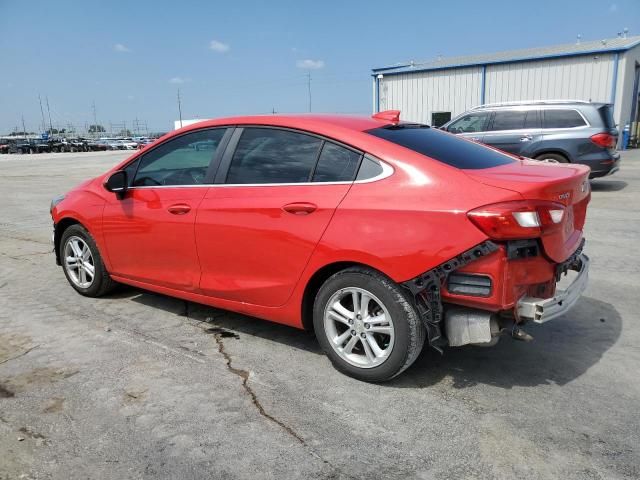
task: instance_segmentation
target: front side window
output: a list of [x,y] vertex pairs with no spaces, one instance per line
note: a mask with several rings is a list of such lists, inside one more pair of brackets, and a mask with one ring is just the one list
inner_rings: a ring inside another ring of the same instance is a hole
[[314,136],[284,130],[267,128],[245,128],[238,143],[227,174],[226,183],[231,184],[301,183],[310,181],[311,176],[322,144],[322,140]]
[[524,127],[527,111],[512,111],[508,110],[506,111],[497,111],[495,113],[491,129],[492,131],[515,130],[523,129]]
[[313,177],[313,182],[325,182],[348,181],[354,180],[356,171],[362,154],[326,141],[320,155]]
[[549,129],[556,128],[572,128],[586,125],[585,121],[579,113],[575,110],[549,109],[544,111],[544,127]]
[[456,133],[472,133],[485,131],[487,122],[489,116],[489,112],[479,112],[466,115],[452,123],[447,129],[449,132]]
[[146,186],[195,185],[204,184],[207,170],[227,129],[219,128],[218,129],[202,130],[189,133],[168,141],[144,155],[141,159],[132,185],[135,187]]

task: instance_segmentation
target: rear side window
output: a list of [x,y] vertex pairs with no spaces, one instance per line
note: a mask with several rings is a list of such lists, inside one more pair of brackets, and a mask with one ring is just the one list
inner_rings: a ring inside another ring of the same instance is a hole
[[497,131],[504,130],[514,130],[523,129],[524,127],[527,111],[509,111],[499,111],[495,112],[491,130]]
[[266,128],[245,128],[240,138],[228,171],[226,183],[231,184],[301,183],[308,182],[316,162],[322,142],[319,138],[308,135],[283,130]]
[[378,160],[367,155],[365,155],[362,160],[358,173],[356,180],[359,181],[368,180],[376,177],[382,174],[384,170],[382,166]]
[[462,169],[484,169],[516,162],[513,158],[490,148],[426,126],[406,125],[408,126],[399,125],[397,126],[383,127],[370,130],[367,133],[404,147],[446,164]]
[[313,182],[320,182],[351,181],[354,179],[356,171],[360,162],[361,154],[329,142],[325,142],[313,176]]
[[553,128],[572,128],[586,125],[585,121],[579,113],[575,110],[549,109],[543,111],[544,117],[544,128],[552,129]]

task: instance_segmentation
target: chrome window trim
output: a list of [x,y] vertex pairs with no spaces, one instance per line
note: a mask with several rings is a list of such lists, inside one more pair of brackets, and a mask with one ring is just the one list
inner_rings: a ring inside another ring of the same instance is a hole
[[368,179],[349,181],[323,182],[274,183],[246,184],[204,184],[182,185],[172,185],[144,186],[130,187],[126,190],[144,189],[171,188],[199,188],[238,187],[262,187],[285,186],[312,186],[335,185],[363,184],[375,182],[389,177],[395,172],[394,168],[390,165],[383,161],[378,159],[383,171],[380,174]]

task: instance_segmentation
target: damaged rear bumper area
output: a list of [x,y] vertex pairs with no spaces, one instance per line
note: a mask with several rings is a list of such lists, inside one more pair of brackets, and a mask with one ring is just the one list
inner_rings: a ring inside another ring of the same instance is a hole
[[470,344],[489,346],[494,345],[501,334],[508,334],[514,339],[528,341],[534,339],[519,327],[527,322],[543,323],[564,314],[573,307],[586,288],[588,281],[589,258],[581,252],[585,240],[569,259],[555,267],[556,271],[555,278],[556,282],[570,271],[576,272],[576,276],[566,288],[557,290],[551,298],[539,298],[531,296],[523,296],[512,309],[498,312],[449,304],[445,310],[442,303],[441,290],[450,274],[459,268],[494,252],[501,247],[488,240],[429,271],[402,284],[406,288],[413,294],[417,309],[427,330],[429,344],[441,353],[444,346],[459,346]]
[[532,297],[524,297],[517,303],[517,315],[520,319],[537,323],[543,323],[562,315],[572,308],[587,287],[588,281],[588,273],[590,261],[586,255],[581,253],[571,264],[567,270],[577,271],[577,276],[567,288],[563,290],[558,290],[552,298],[544,299]]

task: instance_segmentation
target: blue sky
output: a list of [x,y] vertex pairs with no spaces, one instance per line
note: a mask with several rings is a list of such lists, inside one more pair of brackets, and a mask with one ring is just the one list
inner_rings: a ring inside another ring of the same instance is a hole
[[96,105],[98,123],[126,123],[129,128],[134,117],[146,121],[151,130],[169,130],[177,117],[176,92],[180,88],[183,101],[183,118],[203,118],[252,113],[303,112],[308,109],[306,73],[312,73],[312,109],[317,112],[370,113],[372,101],[370,69],[412,59],[417,60],[575,42],[577,33],[585,40],[615,37],[626,26],[632,35],[640,35],[640,0],[590,1],[392,1],[206,1],[45,1],[39,2],[0,0],[0,134],[19,126],[23,115],[28,130],[39,131],[42,122],[37,94],[49,99],[53,124],[93,124],[92,102]]

